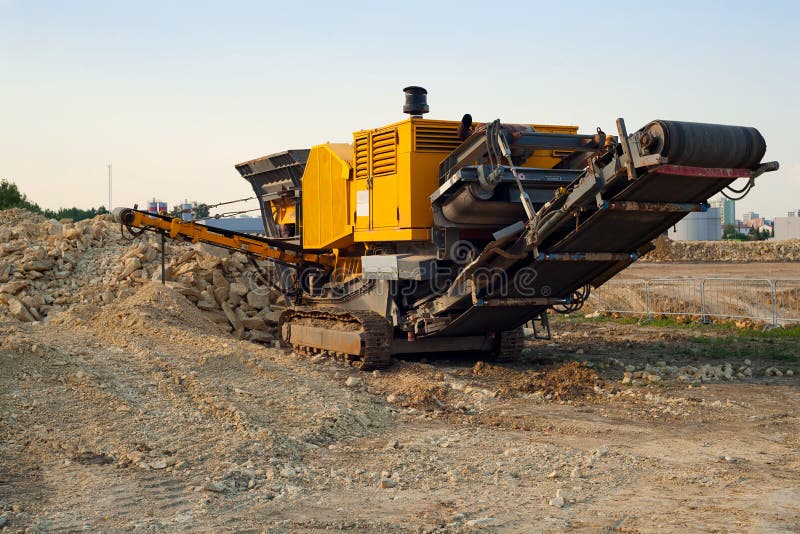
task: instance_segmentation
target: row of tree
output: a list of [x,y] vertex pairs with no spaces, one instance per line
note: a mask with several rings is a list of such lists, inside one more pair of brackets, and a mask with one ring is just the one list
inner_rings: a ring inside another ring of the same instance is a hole
[[760,230],[752,229],[750,233],[746,234],[738,231],[734,225],[728,224],[723,227],[723,233],[722,238],[726,240],[751,241],[761,241],[773,237],[773,232],[765,228]]
[[16,184],[3,178],[0,182],[0,210],[15,208],[21,208],[26,209],[32,212],[39,213],[48,218],[59,219],[67,218],[76,221],[91,218],[99,214],[109,213],[105,206],[86,210],[73,207],[71,208],[60,208],[56,211],[48,209],[43,209],[37,204],[29,200],[25,194],[20,192]]
[[[104,205],[98,208],[82,209],[74,207],[70,208],[61,208],[57,210],[43,209],[37,204],[29,200],[25,194],[19,191],[17,185],[3,178],[0,182],[0,210],[16,208],[21,208],[44,215],[45,217],[58,220],[63,219],[71,219],[75,221],[91,218],[97,215],[108,213],[107,209]],[[209,216],[210,207],[202,203],[193,203],[192,218],[205,218]],[[181,217],[180,207],[176,206],[170,214],[176,217]]]

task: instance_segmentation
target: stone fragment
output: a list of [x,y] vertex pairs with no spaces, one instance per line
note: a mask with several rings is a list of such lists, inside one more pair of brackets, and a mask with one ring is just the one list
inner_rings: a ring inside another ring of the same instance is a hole
[[397,481],[391,478],[383,477],[382,477],[379,483],[380,488],[384,489],[388,489],[393,488],[397,486]]
[[484,517],[469,520],[464,523],[467,527],[477,528],[480,529],[493,526],[494,524],[494,519],[490,517]]
[[18,320],[24,322],[32,322],[36,320],[29,310],[25,306],[20,300],[12,296],[8,296],[6,299],[9,309],[9,313]]
[[247,334],[247,339],[251,340],[256,342],[267,343],[275,341],[275,337],[269,332],[261,330],[250,330]]
[[39,259],[37,260],[32,260],[27,262],[22,265],[23,270],[28,271],[34,271],[43,272],[52,269],[55,263],[52,259]]
[[361,378],[353,376],[351,376],[346,379],[345,384],[348,387],[354,388],[360,386],[363,382]]
[[259,317],[250,317],[242,319],[242,322],[245,328],[249,330],[266,330],[267,328],[266,323]]
[[218,309],[218,305],[216,300],[206,300],[202,299],[197,301],[196,306],[202,310],[211,311]]
[[229,283],[220,269],[215,269],[212,276],[213,284],[213,293],[217,301],[220,305],[228,300],[229,294]]
[[124,266],[123,271],[117,276],[117,280],[119,281],[123,280],[141,268],[141,262],[138,257],[133,257],[126,260]]
[[255,309],[260,310],[268,308],[270,303],[269,294],[266,290],[262,289],[255,289],[248,292],[246,297],[249,305]]
[[227,487],[225,483],[221,481],[210,481],[205,484],[204,490],[216,493],[224,493]]
[[62,236],[64,239],[71,240],[79,239],[80,233],[78,229],[71,225],[67,226],[64,226],[62,230]]
[[281,315],[284,310],[272,309],[263,309],[257,314],[268,324],[277,324]]
[[229,290],[230,294],[234,294],[242,297],[248,294],[248,289],[246,285],[242,283],[238,282],[234,282],[229,285]]
[[219,303],[223,311],[223,312],[233,328],[235,336],[240,340],[244,333],[244,327],[241,321],[228,304],[227,302],[223,301]]
[[733,369],[731,365],[726,363],[723,370],[723,374],[726,379],[730,380],[733,376]]

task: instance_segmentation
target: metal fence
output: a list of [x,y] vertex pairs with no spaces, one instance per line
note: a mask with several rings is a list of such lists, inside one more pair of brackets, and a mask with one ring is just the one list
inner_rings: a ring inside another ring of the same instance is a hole
[[800,279],[778,280],[730,278],[655,278],[651,279],[615,279],[594,290],[588,302],[589,306],[596,311],[649,317],[681,316],[696,320],[725,319],[749,319],[774,325],[800,322]]

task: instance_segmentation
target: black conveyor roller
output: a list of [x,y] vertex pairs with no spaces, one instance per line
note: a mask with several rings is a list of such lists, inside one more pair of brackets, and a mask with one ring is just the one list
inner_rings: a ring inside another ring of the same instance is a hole
[[764,156],[766,149],[766,142],[757,129],[746,127],[676,121],[655,120],[643,128],[643,143],[650,153],[658,153],[667,158],[670,164],[702,167],[725,168],[755,168]]

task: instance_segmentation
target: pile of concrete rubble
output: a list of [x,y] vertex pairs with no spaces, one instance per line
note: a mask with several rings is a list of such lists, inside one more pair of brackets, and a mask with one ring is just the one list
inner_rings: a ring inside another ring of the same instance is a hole
[[[161,279],[161,242],[159,236],[150,233],[132,241],[123,237],[119,226],[107,215],[78,222],[49,220],[25,209],[0,210],[0,314],[8,314],[23,322],[46,321],[48,317],[78,304],[104,305],[133,294],[143,283]],[[244,255],[201,244],[194,245],[167,240],[165,259],[167,285],[183,294],[215,322],[227,324],[237,337],[267,342],[276,340],[276,322],[282,310],[282,297],[271,288]],[[268,264],[258,264],[264,274],[269,268]]]
[[674,241],[662,236],[654,241],[656,248],[644,256],[640,261],[663,262],[792,262],[800,261],[800,239],[759,241]]

